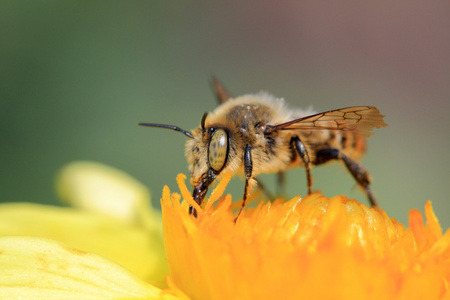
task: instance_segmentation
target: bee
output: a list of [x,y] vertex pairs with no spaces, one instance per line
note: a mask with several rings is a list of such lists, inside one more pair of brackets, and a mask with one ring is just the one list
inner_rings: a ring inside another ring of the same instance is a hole
[[[371,205],[377,207],[377,201],[370,187],[371,177],[367,171],[358,161],[366,149],[366,138],[372,135],[371,129],[388,126],[377,108],[372,106],[353,106],[319,113],[288,108],[283,99],[277,98],[267,93],[249,94],[233,98],[219,81],[213,77],[213,87],[220,104],[213,112],[204,114],[199,127],[190,132],[173,125],[141,123],[138,125],[171,129],[182,133],[188,137],[185,152],[189,166],[193,188],[193,198],[200,206],[205,196],[209,186],[228,170],[233,175],[244,175],[245,181],[242,205],[235,220],[239,217],[252,188],[258,185],[257,176],[262,173],[277,173],[281,175],[286,170],[293,167],[301,166],[305,169],[308,193],[310,195],[313,181],[310,168],[334,160],[341,161],[365,192]],[[198,216],[192,205],[189,209],[190,214]]]

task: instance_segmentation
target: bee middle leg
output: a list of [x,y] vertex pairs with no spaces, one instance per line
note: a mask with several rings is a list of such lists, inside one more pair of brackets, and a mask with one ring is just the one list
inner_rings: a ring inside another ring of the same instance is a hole
[[312,184],[312,178],[310,168],[310,164],[311,164],[309,155],[305,146],[298,136],[294,136],[291,140],[291,143],[293,143],[296,150],[303,162],[306,173],[307,182],[308,194],[311,194]]
[[267,188],[263,183],[262,181],[255,177],[254,178],[255,182],[256,180],[257,188],[262,191],[269,200],[274,200],[275,198],[274,196]]
[[367,170],[359,163],[349,157],[337,149],[332,148],[328,148],[317,151],[315,159],[314,164],[317,165],[321,164],[333,159],[338,159],[342,160],[349,171],[355,179],[358,184],[365,190],[371,206],[379,206],[374,195],[369,186],[371,181],[371,177]]
[[285,194],[285,181],[286,179],[285,172],[278,172],[277,175],[277,182],[276,193],[274,194],[268,190],[265,184],[260,180],[256,177],[252,178],[256,181],[257,187],[261,192],[265,194],[265,195],[270,201],[274,201],[277,198]]
[[245,182],[243,200],[242,205],[235,219],[234,220],[235,223],[242,212],[242,211],[245,206],[245,203],[247,198],[249,186],[249,183],[252,178],[252,173],[253,167],[251,155],[251,151],[253,147],[251,145],[247,145],[244,152],[244,166]]
[[286,194],[285,193],[286,179],[285,172],[280,171],[280,172],[277,173],[277,190],[276,192],[278,196]]

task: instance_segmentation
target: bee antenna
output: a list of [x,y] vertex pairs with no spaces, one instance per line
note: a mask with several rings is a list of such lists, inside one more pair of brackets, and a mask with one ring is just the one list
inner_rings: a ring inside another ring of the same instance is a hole
[[205,112],[201,120],[201,126],[204,131],[205,129],[205,122],[208,114],[209,113]]
[[188,137],[193,139],[194,137],[191,133],[180,128],[176,126],[172,125],[161,124],[147,123],[139,123],[138,125],[142,126],[151,127],[165,128],[174,130],[182,133]]

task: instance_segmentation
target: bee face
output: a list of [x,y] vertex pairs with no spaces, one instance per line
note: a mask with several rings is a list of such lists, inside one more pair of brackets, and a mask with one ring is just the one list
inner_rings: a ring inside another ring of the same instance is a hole
[[191,184],[195,185],[195,178],[198,178],[208,170],[209,168],[207,161],[208,157],[208,150],[209,140],[205,136],[201,129],[199,128],[192,131],[194,138],[187,140],[186,144],[186,148],[185,152],[189,166],[189,169],[191,173]]
[[185,151],[191,174],[191,184],[196,185],[202,177],[207,175],[214,178],[219,175],[226,166],[228,162],[230,155],[231,144],[230,139],[230,130],[223,127],[212,126],[204,129],[202,128],[198,128],[193,131],[193,139],[188,140],[186,143],[186,151]]
[[[193,133],[194,138],[187,141],[186,146],[186,156],[188,161],[189,167],[191,174],[191,182],[194,186],[200,177],[209,171],[216,176],[223,166],[219,166],[220,162],[216,159],[218,151],[218,140],[217,136],[214,140],[214,147],[211,143],[211,140],[215,133],[215,130],[212,128],[207,130],[197,129],[194,130]],[[213,164],[214,168],[211,166],[209,158],[210,156],[210,151],[211,147],[213,150]],[[225,147],[222,140],[221,147],[222,149],[227,148],[228,145],[226,140],[225,142]]]

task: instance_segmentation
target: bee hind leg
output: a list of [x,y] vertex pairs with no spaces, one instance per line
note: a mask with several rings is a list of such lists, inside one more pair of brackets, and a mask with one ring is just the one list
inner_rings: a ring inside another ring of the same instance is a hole
[[371,206],[378,206],[376,199],[372,191],[369,186],[371,181],[371,177],[367,170],[359,163],[346,155],[339,150],[331,148],[319,150],[316,154],[314,164],[317,165],[324,163],[332,159],[337,159],[342,160],[349,171],[355,179],[358,184],[364,189],[370,202]]
[[276,190],[277,196],[285,195],[286,179],[285,172],[281,172],[281,171],[277,173],[277,192]]
[[310,170],[310,159],[309,155],[305,146],[298,136],[294,136],[291,140],[291,143],[293,143],[296,150],[303,162],[306,173],[307,182],[308,194],[311,194],[312,184],[312,178]]
[[258,189],[262,191],[269,200],[274,200],[275,198],[273,194],[269,191],[268,191],[267,187],[263,184],[263,182],[259,180],[259,179],[255,177],[254,180],[256,181],[257,187]]

